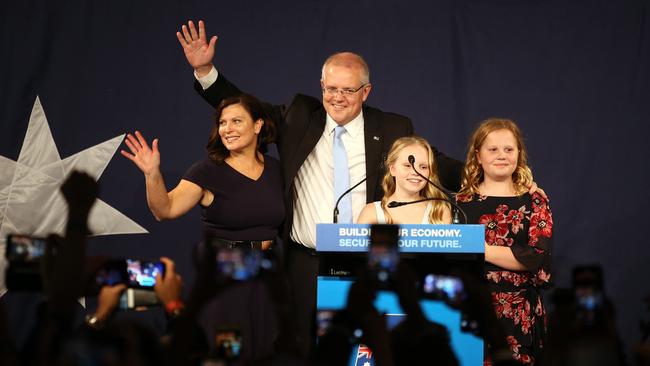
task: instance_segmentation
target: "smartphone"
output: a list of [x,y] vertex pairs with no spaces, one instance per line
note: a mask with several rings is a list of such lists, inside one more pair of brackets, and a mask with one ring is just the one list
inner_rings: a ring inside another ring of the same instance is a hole
[[40,259],[44,255],[47,241],[45,238],[33,237],[28,235],[14,234],[10,234],[7,236],[6,257],[9,262],[32,262]]
[[460,278],[453,276],[437,274],[429,274],[424,277],[422,288],[423,296],[429,298],[436,300],[441,300],[453,304],[459,304],[466,299],[466,294],[464,290],[463,282]]
[[605,315],[605,300],[603,292],[601,290],[587,287],[579,287],[574,289],[574,296],[576,307],[576,318],[582,326],[594,326],[602,323]]
[[603,298],[602,293],[598,292],[584,293],[576,293],[576,302],[580,310],[592,312],[597,311],[602,308],[603,304]]
[[371,225],[370,245],[368,251],[368,260],[367,264],[369,269],[376,274],[377,279],[381,282],[388,282],[396,270],[399,262],[398,236],[399,228],[397,225]]
[[334,317],[337,313],[337,311],[333,309],[319,309],[316,314],[317,332],[317,337],[322,337],[328,332],[332,325]]
[[218,359],[228,361],[235,361],[239,359],[241,353],[242,341],[241,331],[237,328],[222,328],[216,330],[215,337],[216,355]]
[[149,261],[134,259],[126,259],[125,261],[127,280],[127,286],[130,288],[151,288],[155,285],[156,277],[159,274],[164,277],[165,269],[164,263],[157,261]]
[[[316,321],[317,337],[322,337],[329,331],[332,326],[334,319],[340,310],[329,308],[324,308],[322,309],[318,309],[316,313]],[[406,314],[383,313],[385,320],[387,329],[391,330],[401,323],[406,317]],[[354,337],[360,337],[360,335],[352,333]]]
[[222,278],[226,278],[236,281],[245,281],[257,277],[265,262],[261,251],[243,247],[234,247],[230,248],[222,247],[217,249],[216,258],[217,275]]
[[157,296],[155,292],[145,289],[141,289],[127,288],[121,295],[118,306],[121,310],[133,309],[138,310],[144,310],[148,309],[153,306],[160,305],[161,303]]
[[127,283],[127,279],[125,262],[122,260],[110,260],[103,265],[97,272],[95,275],[95,287],[97,294],[102,287],[107,285],[112,286],[123,283]]
[[481,331],[480,326],[478,321],[472,318],[465,312],[461,312],[461,317],[460,328],[461,332],[469,333],[481,337]]
[[604,279],[602,267],[598,265],[583,265],[574,267],[572,271],[572,277],[573,293],[576,306],[576,317],[583,326],[593,326],[603,321],[605,296],[603,290]]
[[5,276],[5,284],[8,289],[14,291],[37,292],[42,291],[43,287],[41,271],[41,259],[45,253],[47,243],[47,239],[28,235],[16,234],[8,234],[5,249],[5,256],[9,264]]
[[137,259],[114,259],[107,262],[95,275],[95,285],[98,290],[103,286],[107,285],[111,286],[122,283],[126,284],[128,288],[143,289],[151,289],[155,284],[156,275],[160,273],[163,277],[165,272],[165,267],[162,262],[141,260]]

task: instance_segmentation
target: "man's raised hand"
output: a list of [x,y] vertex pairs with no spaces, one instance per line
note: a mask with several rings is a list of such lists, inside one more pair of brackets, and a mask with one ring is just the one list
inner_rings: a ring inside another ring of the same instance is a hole
[[215,52],[215,48],[217,40],[217,36],[212,36],[208,42],[206,34],[204,22],[200,20],[199,23],[198,33],[193,21],[189,20],[187,26],[182,24],[182,32],[177,32],[176,35],[182,47],[189,64],[193,67],[198,77],[206,76],[213,67],[212,62]]

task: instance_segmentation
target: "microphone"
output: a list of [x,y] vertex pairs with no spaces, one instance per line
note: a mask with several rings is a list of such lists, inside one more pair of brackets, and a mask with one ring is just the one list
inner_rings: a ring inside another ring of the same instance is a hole
[[449,203],[452,207],[453,216],[452,223],[455,224],[459,224],[460,222],[458,215],[458,212],[462,213],[464,218],[464,223],[467,224],[467,216],[465,212],[456,204],[452,198],[453,197],[453,193],[445,188],[439,186],[423,175],[415,168],[415,158],[412,154],[408,156],[408,161],[415,173],[422,178],[439,190],[443,192],[449,199],[442,199],[430,198],[408,202],[397,202],[393,201],[388,204],[390,208],[392,203],[396,205],[392,207],[398,207],[404,205],[430,200],[441,200]]
[[[348,194],[357,187],[361,184],[366,181],[368,177],[365,177],[360,181],[350,188],[341,194],[338,198],[335,204],[335,207],[333,211],[333,223],[338,223],[338,216],[339,212],[338,205],[343,197],[347,194]],[[375,172],[375,174],[371,174],[371,176],[375,176],[381,169],[384,164],[386,159],[386,155],[383,155]]]
[[399,207],[412,204],[418,203],[426,201],[441,201],[448,202],[449,200],[445,198],[423,198],[425,199],[421,199],[413,201],[406,202],[398,201],[392,201],[387,204],[387,207],[392,208]]
[[367,180],[367,178],[368,177],[364,178],[353,186],[341,194],[337,200],[335,206],[333,213],[333,223],[337,223],[338,221],[338,216],[339,212],[338,205],[343,197],[347,194],[349,193],[361,184]]

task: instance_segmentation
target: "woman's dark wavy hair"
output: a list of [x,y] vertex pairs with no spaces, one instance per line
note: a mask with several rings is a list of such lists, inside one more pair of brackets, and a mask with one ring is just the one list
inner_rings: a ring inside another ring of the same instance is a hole
[[[217,107],[214,116],[214,124],[211,131],[206,148],[209,156],[215,163],[222,163],[229,155],[229,150],[224,146],[219,133],[219,120],[224,109],[229,106],[237,104],[241,105],[250,115],[254,123],[261,118],[264,122],[262,128],[257,138],[257,151],[263,154],[267,151],[267,144],[275,142],[276,135],[276,128],[274,123],[265,111],[263,104],[254,96],[247,94],[240,94],[240,95],[224,99]],[[259,156],[255,157],[259,160]]]

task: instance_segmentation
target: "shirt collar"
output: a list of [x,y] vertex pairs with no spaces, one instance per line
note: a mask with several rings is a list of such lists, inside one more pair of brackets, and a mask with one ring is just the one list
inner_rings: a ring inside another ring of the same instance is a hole
[[[356,138],[359,134],[363,132],[364,121],[363,114],[362,110],[355,118],[344,126],[347,132],[352,138]],[[334,130],[338,125],[331,117],[328,113],[326,119],[326,125],[325,130],[327,134],[331,136],[333,134]]]

